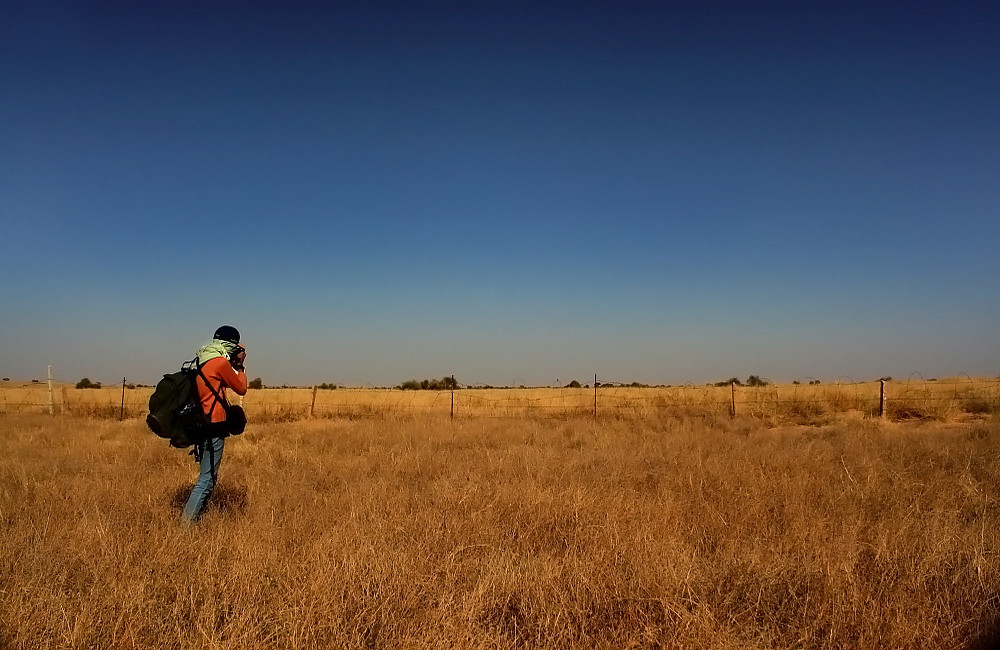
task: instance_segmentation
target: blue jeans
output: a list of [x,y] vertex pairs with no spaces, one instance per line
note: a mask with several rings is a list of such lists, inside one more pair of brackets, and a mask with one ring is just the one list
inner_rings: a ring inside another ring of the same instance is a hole
[[188,521],[194,521],[199,517],[203,510],[206,502],[213,492],[217,479],[224,446],[224,437],[210,437],[198,445],[201,455],[200,465],[201,471],[198,479],[192,491],[183,513],[183,518]]

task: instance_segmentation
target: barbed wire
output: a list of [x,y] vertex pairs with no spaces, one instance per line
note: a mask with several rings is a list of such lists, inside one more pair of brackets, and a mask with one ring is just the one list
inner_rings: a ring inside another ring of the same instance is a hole
[[[248,392],[245,404],[252,418],[254,410],[265,416],[278,413],[320,416],[369,411],[387,412],[469,414],[481,417],[529,414],[533,412],[568,413],[647,411],[684,411],[690,414],[692,409],[724,411],[735,406],[752,411],[764,409],[792,409],[825,404],[835,410],[877,410],[883,398],[874,390],[883,380],[855,381],[846,375],[835,383],[781,384],[747,385],[722,382],[700,385],[693,384],[648,386],[640,383],[600,379],[592,385],[520,388],[454,382],[454,389],[424,390],[402,390],[396,388],[338,388],[329,393],[343,396],[345,392],[354,396],[331,406],[326,398],[308,403],[290,398],[310,389],[302,387],[270,388]],[[90,391],[53,377],[51,399],[8,399],[10,391],[48,392],[48,380],[37,380],[8,388],[0,384],[0,413],[17,413],[31,410],[69,412],[134,414],[144,411],[153,387],[123,382],[122,393],[112,392],[118,384],[102,384],[102,399],[90,399]],[[887,407],[951,405],[972,412],[1000,412],[1000,378],[975,379],[963,373],[964,381],[926,379],[916,371],[905,380],[887,381],[888,391],[881,403]],[[288,399],[262,403],[255,398],[277,390],[290,391]],[[372,392],[396,397],[379,404],[363,398]]]

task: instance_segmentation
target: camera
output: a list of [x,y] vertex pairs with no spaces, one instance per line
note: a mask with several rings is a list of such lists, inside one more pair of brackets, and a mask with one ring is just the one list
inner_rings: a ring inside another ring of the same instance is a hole
[[229,356],[229,360],[232,366],[237,370],[243,370],[246,351],[243,346],[238,346]]

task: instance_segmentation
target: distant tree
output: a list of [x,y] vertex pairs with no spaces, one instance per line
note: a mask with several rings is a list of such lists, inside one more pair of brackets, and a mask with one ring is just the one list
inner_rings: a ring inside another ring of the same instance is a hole
[[801,382],[798,380],[793,380],[792,383],[794,385],[800,385]]
[[408,380],[399,385],[398,388],[404,390],[452,390],[458,388],[458,383],[452,376],[448,376],[438,379]]
[[74,386],[78,389],[89,389],[93,388],[97,389],[101,388],[101,382],[92,382],[89,378],[85,377]]
[[576,380],[572,380],[565,386],[568,388],[580,388],[582,387],[580,383]]
[[2,381],[10,381],[9,377],[4,377],[3,376]]
[[253,389],[262,389],[263,387],[262,379],[259,376],[248,383],[248,388]]
[[743,385],[740,379],[735,377],[732,377],[727,380],[714,383],[716,387],[728,386],[729,385],[734,384],[738,386],[742,386]]
[[768,383],[767,381],[756,375],[750,375],[747,380],[746,385],[752,387],[766,386]]

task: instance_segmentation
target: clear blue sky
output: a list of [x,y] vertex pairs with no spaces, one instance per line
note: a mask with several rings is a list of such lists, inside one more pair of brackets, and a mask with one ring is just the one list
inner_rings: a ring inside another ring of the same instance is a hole
[[49,363],[61,379],[152,382],[181,363],[223,322],[238,326],[249,349],[248,372],[270,384],[329,382],[384,385],[454,373],[461,383],[542,384],[589,378],[678,384],[757,374],[775,380],[1000,374],[1000,8],[993,2],[379,3],[346,10],[333,3],[122,3],[6,2],[0,11],[0,374],[21,379],[42,378]]

